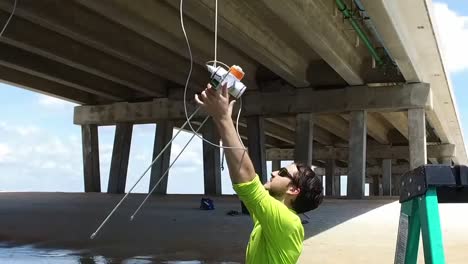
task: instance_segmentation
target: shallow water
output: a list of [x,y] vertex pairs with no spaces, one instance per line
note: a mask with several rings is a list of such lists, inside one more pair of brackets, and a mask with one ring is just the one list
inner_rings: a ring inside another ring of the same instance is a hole
[[196,260],[183,261],[177,260],[158,260],[152,256],[136,256],[124,259],[107,257],[102,256],[83,251],[76,251],[60,249],[45,249],[39,248],[29,245],[14,246],[6,244],[0,244],[0,263],[5,264],[85,264],[115,264],[119,263],[126,264],[148,264],[152,263],[175,264],[238,264],[238,262],[204,262]]

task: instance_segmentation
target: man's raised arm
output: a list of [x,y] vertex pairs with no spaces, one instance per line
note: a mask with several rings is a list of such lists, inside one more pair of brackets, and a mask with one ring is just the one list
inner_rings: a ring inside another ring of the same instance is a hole
[[219,132],[219,134],[223,142],[223,146],[232,147],[235,148],[226,148],[224,149],[231,179],[234,184],[248,182],[254,179],[256,175],[254,167],[250,158],[246,150],[244,150],[238,136],[231,118],[234,101],[229,102],[229,94],[225,85],[218,91],[214,90],[209,84],[208,87],[202,92],[200,96],[195,95],[195,99],[200,106],[211,116]]

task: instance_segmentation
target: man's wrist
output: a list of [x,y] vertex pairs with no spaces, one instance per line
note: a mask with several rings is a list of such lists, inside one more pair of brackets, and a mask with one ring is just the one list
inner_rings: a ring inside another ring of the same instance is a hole
[[229,130],[232,125],[233,127],[232,119],[228,117],[223,117],[225,118],[218,118],[214,119],[214,122],[216,126],[218,129],[219,133],[224,133],[224,131]]
[[228,116],[224,116],[215,118],[214,119],[215,124],[219,127],[226,127],[224,126],[232,124],[232,119]]

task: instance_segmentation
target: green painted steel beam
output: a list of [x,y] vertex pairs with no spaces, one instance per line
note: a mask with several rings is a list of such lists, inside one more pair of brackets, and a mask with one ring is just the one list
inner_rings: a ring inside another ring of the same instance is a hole
[[376,50],[373,46],[370,40],[364,32],[360,26],[354,18],[352,13],[347,7],[345,3],[341,0],[336,0],[336,4],[337,4],[339,10],[343,13],[344,17],[350,20],[350,23],[352,27],[353,27],[357,34],[364,43],[374,59],[377,63],[379,65],[383,64],[383,62]]

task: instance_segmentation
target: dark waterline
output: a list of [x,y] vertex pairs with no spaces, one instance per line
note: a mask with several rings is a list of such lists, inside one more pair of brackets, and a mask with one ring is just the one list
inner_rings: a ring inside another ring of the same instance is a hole
[[92,252],[67,250],[61,249],[44,249],[29,245],[19,245],[0,244],[0,263],[5,264],[77,264],[115,264],[119,263],[126,264],[148,264],[152,263],[175,264],[238,264],[238,262],[206,262],[195,260],[164,260],[158,259],[154,256],[135,256],[123,259],[119,258],[106,257],[94,254]]

